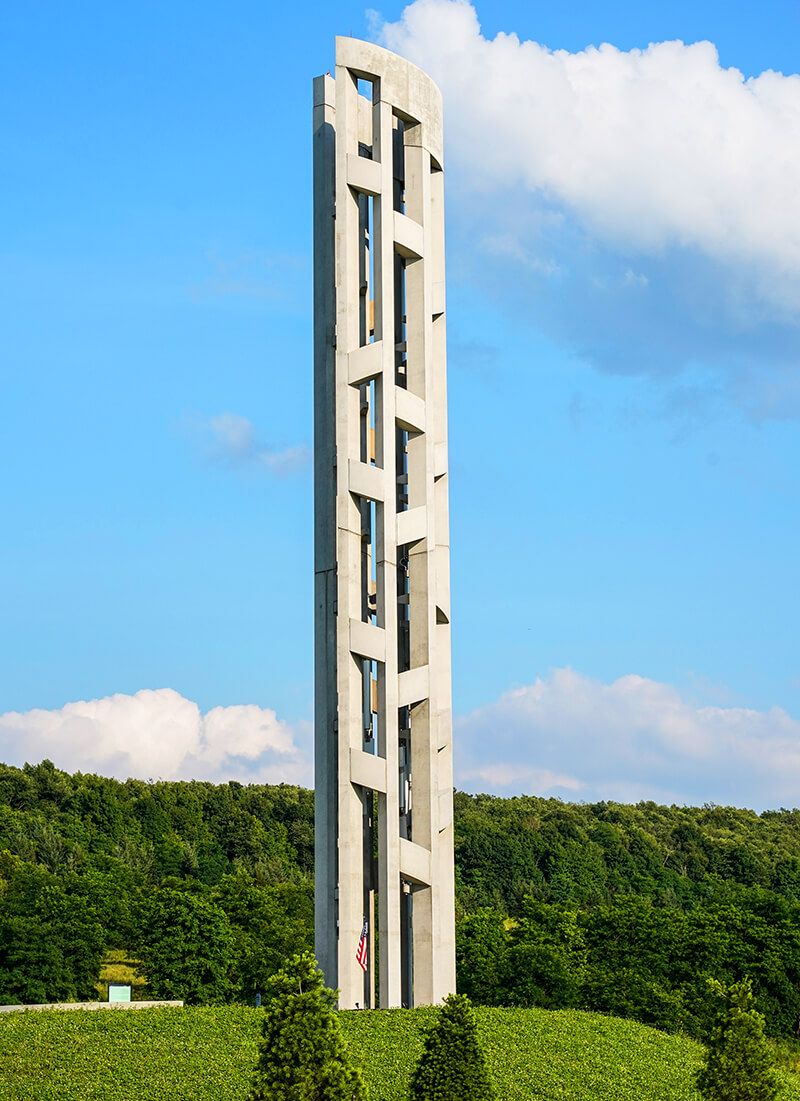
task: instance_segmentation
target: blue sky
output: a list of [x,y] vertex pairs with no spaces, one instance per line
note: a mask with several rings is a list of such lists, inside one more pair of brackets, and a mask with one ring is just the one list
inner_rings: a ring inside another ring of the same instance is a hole
[[768,806],[795,802],[800,770],[799,554],[800,550],[800,212],[797,207],[800,12],[776,0],[752,9],[716,3],[531,5],[430,0],[368,12],[358,4],[7,3],[0,56],[6,163],[0,182],[0,277],[4,339],[0,362],[0,608],[0,754],[14,763],[47,755],[63,766],[144,775],[233,775],[308,780],[312,688],[311,282],[310,79],[332,67],[335,34],[375,38],[419,61],[439,82],[445,95],[454,671],[457,782],[471,789],[527,790],[575,798],[653,798]]

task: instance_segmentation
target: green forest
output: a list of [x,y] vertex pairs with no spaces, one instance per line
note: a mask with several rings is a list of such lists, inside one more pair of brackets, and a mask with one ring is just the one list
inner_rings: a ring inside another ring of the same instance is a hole
[[[455,793],[458,988],[483,1005],[597,1010],[698,1037],[705,1036],[712,1011],[707,978],[730,982],[749,975],[772,1036],[795,1037],[800,1030],[800,810],[755,812],[706,804],[703,808],[614,803],[576,804],[534,797],[503,798]],[[0,765],[0,1005],[96,999],[111,960],[128,960],[141,978],[136,997],[182,999],[191,1004],[251,1003],[288,955],[313,947],[313,793],[295,786],[119,781],[92,775],[70,775],[45,762],[20,769]]]

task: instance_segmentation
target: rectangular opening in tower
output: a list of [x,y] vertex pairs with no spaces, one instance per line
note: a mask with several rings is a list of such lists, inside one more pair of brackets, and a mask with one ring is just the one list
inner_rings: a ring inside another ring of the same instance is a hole
[[379,741],[378,675],[378,663],[367,659],[362,659],[362,707],[363,749],[369,753],[376,754]]
[[359,407],[360,419],[359,434],[360,462],[371,465],[378,465],[378,443],[380,435],[379,412],[380,383],[375,378],[359,385]]
[[395,383],[402,388],[407,388],[408,371],[407,358],[407,325],[406,302],[406,258],[395,251],[394,256],[394,338],[395,360]]
[[357,102],[358,154],[371,160],[374,156],[375,137],[374,132],[373,104],[377,101],[378,93],[378,81],[356,77]]
[[375,233],[375,197],[359,191],[356,200],[358,205],[359,279],[359,343],[362,347],[375,341],[375,251],[374,247]]
[[365,1009],[371,1009],[374,1005],[375,975],[375,915],[376,911],[375,898],[377,882],[375,844],[375,793],[368,789],[362,789],[362,861],[364,928],[366,932],[366,956],[363,981],[363,1004]]
[[414,977],[413,954],[413,899],[411,883],[401,879],[400,886],[400,944],[401,966],[401,996],[403,1008],[413,1008],[413,981]]
[[364,497],[355,496],[360,517],[361,527],[360,577],[361,581],[361,621],[373,625],[377,625],[379,608],[378,603],[377,550],[378,503]]
[[411,816],[412,812],[411,783],[411,710],[407,705],[399,709],[398,726],[398,770],[399,828],[400,836],[408,841],[412,839],[412,829]]
[[405,160],[404,121],[394,114],[393,119],[392,143],[393,151],[393,209],[399,213],[405,213]]

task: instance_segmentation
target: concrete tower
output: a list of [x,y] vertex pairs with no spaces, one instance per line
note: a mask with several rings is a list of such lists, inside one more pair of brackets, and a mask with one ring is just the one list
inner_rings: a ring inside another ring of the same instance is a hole
[[[321,76],[314,81],[315,613],[316,953],[328,985],[341,988],[340,1007],[436,1004],[455,988],[447,424],[441,95],[431,80],[415,66],[374,44],[337,37],[335,78]],[[366,927],[366,971],[355,957]]]

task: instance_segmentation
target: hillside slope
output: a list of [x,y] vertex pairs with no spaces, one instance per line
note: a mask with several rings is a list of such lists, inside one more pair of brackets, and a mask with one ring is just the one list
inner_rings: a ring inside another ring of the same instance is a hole
[[[168,1010],[17,1013],[0,1018],[0,1101],[96,1101],[110,1097],[123,1101],[243,1101],[257,1050],[261,1011],[242,1007],[200,1008]],[[698,1101],[691,1081],[700,1059],[701,1047],[683,1037],[665,1034],[636,1023],[581,1011],[476,1009],[481,1036],[500,1099],[510,1101]],[[354,1060],[362,1067],[373,1101],[405,1101],[409,1073],[421,1049],[421,1031],[434,1012],[422,1010],[342,1014],[340,1019]],[[787,1075],[785,1101],[800,1101],[800,1079]]]

